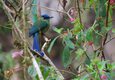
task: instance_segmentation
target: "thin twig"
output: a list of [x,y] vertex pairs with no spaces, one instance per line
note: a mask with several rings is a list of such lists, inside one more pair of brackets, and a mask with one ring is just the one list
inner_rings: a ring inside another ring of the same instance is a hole
[[[20,30],[18,26],[20,25],[17,25],[17,20],[16,23],[12,16],[9,10],[10,9],[7,9],[6,5],[3,0],[1,0],[1,2],[3,6],[3,8],[7,15],[10,21],[13,22],[14,26],[15,29],[17,29],[13,31],[15,31],[18,36],[19,34],[19,36],[23,41],[23,37],[20,35],[22,35],[22,31]],[[19,33],[17,33],[18,30]]]
[[115,39],[115,37],[112,38],[108,41],[105,43],[105,45],[114,39]]
[[32,58],[32,61],[34,66],[36,70],[40,80],[44,80],[44,79],[39,66],[35,58],[32,53],[31,53],[29,49],[27,49]]
[[[63,76],[56,67],[47,55],[45,53],[44,57],[55,70],[56,71],[59,76],[60,74],[60,78],[63,80],[65,78]],[[48,39],[45,35],[44,37],[45,41],[46,41],[43,46],[42,49],[43,51],[45,47],[50,40],[48,40]]]
[[12,30],[12,28],[4,26],[1,26],[0,24],[0,27],[5,28],[11,30]]
[[[25,42],[24,38],[25,39],[23,35],[21,34],[23,34],[21,30],[20,30],[18,26],[17,28],[17,21],[14,21],[14,20],[10,13],[9,14],[9,10],[7,9],[5,4],[3,0],[0,1],[2,2],[5,12],[6,10],[8,14],[7,14],[9,18],[14,24],[16,26],[14,26],[18,32],[15,33],[19,33],[20,36],[22,41]],[[36,60],[35,59],[35,58],[31,52],[30,52],[28,48],[28,53],[29,51],[31,58],[32,56],[32,61],[35,68],[38,74],[40,80],[44,80],[39,67]],[[27,43],[25,43],[25,44],[26,44]]]
[[108,3],[106,15],[106,27],[108,27],[108,20],[109,14],[110,4],[110,0],[108,0]]
[[29,47],[30,51],[31,51],[35,53],[41,58],[43,58],[43,60],[47,61],[54,69],[59,76],[60,74],[60,79],[63,80],[64,80],[64,78],[62,74],[61,74],[57,68],[50,59],[46,54],[45,55],[44,48],[45,48],[47,44],[50,40],[48,40],[48,38],[44,36],[46,42],[44,43],[42,47],[42,51],[44,54],[44,56],[42,57],[39,55],[41,54],[35,51],[30,48]]
[[100,80],[102,80],[100,72],[97,65],[94,66],[96,67]]
[[48,59],[48,57],[43,50],[42,52],[44,52],[44,56],[42,57],[39,55],[41,54],[35,51],[30,48],[27,49],[31,49],[29,50],[35,53],[41,58],[49,63],[54,69],[59,76],[60,74],[60,79],[63,80],[64,80],[64,77],[63,76],[56,67],[50,59],[49,57]]
[[[22,8],[22,12],[23,12],[22,16],[23,22],[23,33],[24,39],[26,35],[25,34],[25,29],[26,25],[25,20],[25,0],[23,0],[22,3],[23,3]],[[27,1],[28,0],[26,0],[26,1]]]
[[73,71],[61,70],[59,68],[59,71],[71,74],[75,76],[76,76],[78,75],[72,72]]
[[[46,39],[48,38],[44,36],[44,37],[46,41],[42,47],[42,52],[44,52],[44,56],[42,57],[40,58],[42,58],[48,62],[54,69],[59,76],[60,74],[60,79],[63,80],[64,80],[64,78],[62,74],[61,74],[57,68],[50,59],[45,53],[44,50],[45,46],[46,48],[47,42],[50,40]],[[31,49],[30,50],[34,52],[39,56],[40,56],[40,53],[37,52]]]
[[51,41],[51,39],[49,39],[45,36],[43,36],[46,42],[44,43],[41,49],[43,52],[45,48],[49,41]]
[[57,12],[65,14],[67,14],[67,12],[59,10],[55,10],[51,8],[43,6],[40,5],[40,7],[48,10]]
[[79,20],[82,25],[81,15],[80,10],[79,0],[77,0],[78,12],[79,16]]
[[57,12],[65,14],[70,18],[72,18],[70,14],[69,16],[68,10],[67,12],[59,10],[54,10],[54,9],[43,6],[40,5],[40,7],[48,10]]
[[[109,12],[110,4],[110,0],[108,0],[108,3],[106,15],[106,27],[108,27],[108,22]],[[108,35],[108,32],[107,32],[104,39],[102,43],[102,46],[103,48],[106,43]],[[105,55],[103,49],[102,51],[102,56],[104,60],[106,60]],[[107,64],[105,65],[106,67],[107,70]]]
[[[106,15],[106,27],[108,27],[108,22],[109,10],[110,4],[110,0],[108,2],[108,3]],[[106,33],[105,37],[102,44],[102,48],[105,44],[108,36],[108,33]],[[105,61],[105,59],[104,50],[103,52],[102,50],[102,56]]]
[[[43,58],[43,60],[47,61],[54,69],[58,75],[60,75],[61,80],[65,79],[64,78],[63,76],[56,67],[53,63],[48,57],[43,50],[44,54],[44,56],[40,58]],[[39,56],[40,56],[40,53],[37,52],[31,49],[30,50],[34,52]],[[46,43],[47,42],[43,43],[46,44]],[[43,47],[42,49],[44,50]],[[45,47],[44,46],[44,48],[45,48]]]
[[5,6],[9,12],[13,13],[14,15],[15,13],[15,11],[10,9],[6,4]]

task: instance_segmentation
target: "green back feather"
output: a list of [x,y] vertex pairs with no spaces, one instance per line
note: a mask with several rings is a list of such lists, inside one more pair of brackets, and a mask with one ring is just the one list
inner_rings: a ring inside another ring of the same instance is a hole
[[31,9],[32,15],[32,22],[34,23],[38,20],[37,11],[38,0],[33,0],[32,5],[32,11]]

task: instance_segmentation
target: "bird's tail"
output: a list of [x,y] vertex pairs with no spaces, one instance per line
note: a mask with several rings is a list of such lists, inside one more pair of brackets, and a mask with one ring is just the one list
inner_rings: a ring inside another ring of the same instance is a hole
[[41,51],[40,47],[39,38],[39,34],[37,33],[35,33],[33,37],[33,50],[38,51],[36,52],[40,52]]
[[39,33],[35,33],[33,37],[33,50],[34,50],[40,53],[40,56],[44,57],[42,56],[44,56],[44,52],[41,51],[39,40]]

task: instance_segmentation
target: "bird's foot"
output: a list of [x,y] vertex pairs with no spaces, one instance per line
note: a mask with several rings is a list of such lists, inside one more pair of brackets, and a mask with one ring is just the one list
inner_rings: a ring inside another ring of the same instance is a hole
[[42,51],[38,52],[41,54],[39,55],[43,57],[45,53]]
[[33,50],[36,52],[38,52],[41,57],[43,57],[45,53],[43,51],[39,51],[35,49]]
[[43,36],[46,42],[50,42],[52,40],[50,39],[49,39],[45,36]]

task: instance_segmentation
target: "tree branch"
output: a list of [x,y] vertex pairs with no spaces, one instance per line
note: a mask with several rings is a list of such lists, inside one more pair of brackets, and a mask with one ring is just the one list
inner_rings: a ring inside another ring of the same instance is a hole
[[80,4],[79,6],[79,0],[77,0],[78,12],[79,16],[79,20],[82,25],[81,15],[80,10],[80,6],[79,8]]

